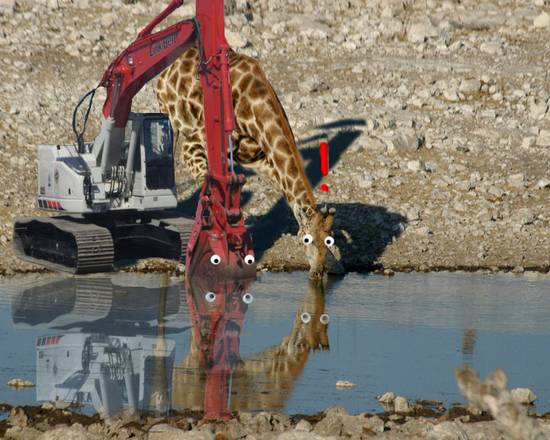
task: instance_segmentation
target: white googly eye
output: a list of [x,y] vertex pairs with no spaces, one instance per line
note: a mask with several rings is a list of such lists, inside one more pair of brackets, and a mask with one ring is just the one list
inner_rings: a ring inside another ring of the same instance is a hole
[[305,324],[309,323],[311,320],[311,315],[307,312],[305,312],[301,314],[301,321]]
[[312,243],[313,242],[313,238],[311,234],[305,234],[302,240],[305,245],[308,245]]
[[210,260],[212,264],[217,266],[218,265],[221,263],[221,257],[219,255],[215,254],[210,257]]
[[331,236],[327,236],[326,238],[325,236],[324,242],[327,247],[330,247],[334,245],[334,238]]
[[210,303],[214,302],[216,298],[216,294],[213,292],[207,292],[205,295],[205,300]]
[[243,302],[246,304],[250,304],[252,303],[254,299],[252,294],[250,293],[245,293],[242,297]]
[[330,316],[327,314],[322,314],[320,317],[320,322],[325,325],[327,325],[328,324],[330,320]]
[[251,265],[254,264],[255,260],[254,256],[252,255],[246,255],[244,259],[244,261],[247,265]]

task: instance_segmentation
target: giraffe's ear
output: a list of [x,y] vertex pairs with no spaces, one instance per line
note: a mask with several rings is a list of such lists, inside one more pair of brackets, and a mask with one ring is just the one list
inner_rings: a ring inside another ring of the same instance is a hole
[[330,214],[327,214],[324,218],[324,229],[326,232],[330,232],[332,228],[334,221],[334,216],[331,212]]

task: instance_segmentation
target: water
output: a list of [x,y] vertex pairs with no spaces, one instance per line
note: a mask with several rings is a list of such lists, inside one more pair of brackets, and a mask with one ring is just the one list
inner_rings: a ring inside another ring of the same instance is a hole
[[[116,274],[109,277],[26,277],[0,282],[0,401],[15,404],[34,404],[51,400],[79,402],[87,413],[99,412],[107,417],[127,408],[164,414],[172,410],[205,409],[208,414],[222,414],[235,410],[278,410],[289,414],[318,412],[333,404],[344,406],[352,413],[382,411],[374,397],[389,390],[413,399],[441,400],[447,407],[462,400],[454,380],[453,369],[468,363],[484,376],[499,366],[508,372],[510,387],[530,387],[537,395],[536,410],[541,413],[550,411],[548,336],[550,332],[550,280],[544,277],[466,274],[399,274],[392,278],[352,274],[321,287],[308,282],[305,272],[290,274],[263,274],[258,281],[216,283],[210,279],[193,281],[188,295],[182,281],[159,275]],[[37,388],[14,390],[4,385],[13,377],[33,380]],[[352,390],[338,390],[334,384],[341,378],[357,384]]]

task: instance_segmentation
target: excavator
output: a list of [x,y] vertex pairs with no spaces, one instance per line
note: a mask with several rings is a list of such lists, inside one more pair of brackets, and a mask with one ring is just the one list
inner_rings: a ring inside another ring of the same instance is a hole
[[[47,217],[18,217],[14,223],[13,250],[20,258],[51,269],[77,274],[108,272],[124,260],[159,257],[185,262],[187,274],[204,265],[233,276],[249,276],[255,272],[255,260],[251,237],[246,229],[240,205],[240,192],[246,177],[234,172],[231,139],[235,125],[228,62],[229,46],[224,35],[224,0],[196,0],[196,16],[153,31],[175,10],[183,4],[183,0],[172,0],[167,7],[140,32],[134,42],[121,52],[106,70],[98,86],[82,97],[74,110],[72,124],[76,140],[71,145],[38,145],[38,207],[58,215]],[[176,212],[177,200],[174,172],[174,151],[172,127],[166,114],[158,113],[135,113],[131,111],[133,98],[145,84],[169,66],[190,46],[197,46],[200,58],[199,74],[203,95],[208,174],[201,188],[195,219],[184,218]],[[85,143],[84,136],[95,92],[100,87],[105,87],[107,96],[103,106],[101,130],[93,142]],[[77,123],[78,113],[85,115],[81,124]]]

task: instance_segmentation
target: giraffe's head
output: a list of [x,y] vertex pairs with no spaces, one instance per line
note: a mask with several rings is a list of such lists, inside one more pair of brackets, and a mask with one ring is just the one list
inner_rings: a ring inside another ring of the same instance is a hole
[[334,273],[342,273],[343,269],[341,265],[334,256],[331,249],[334,245],[334,240],[332,232],[335,211],[334,207],[329,209],[326,206],[320,209],[309,209],[305,211],[300,210],[297,214],[300,218],[300,228],[298,234],[298,238],[305,248],[307,259],[310,267],[309,272],[309,277],[313,279],[317,279],[321,278],[325,272]]

